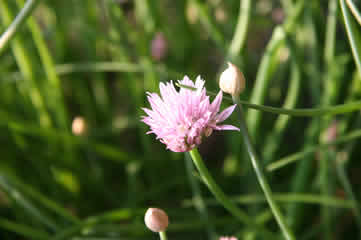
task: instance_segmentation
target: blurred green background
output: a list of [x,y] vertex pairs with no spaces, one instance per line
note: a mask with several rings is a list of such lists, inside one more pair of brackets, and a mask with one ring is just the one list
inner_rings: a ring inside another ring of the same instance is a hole
[[[143,107],[148,107],[146,92],[158,92],[159,82],[182,79],[185,74],[194,79],[200,74],[206,81],[207,90],[218,93],[217,81],[228,60],[237,65],[246,76],[246,89],[240,98],[250,103],[289,108],[326,108],[322,116],[311,113],[308,117],[297,117],[247,109],[248,127],[268,176],[273,191],[297,239],[361,239],[361,217],[360,213],[361,185],[360,111],[340,111],[338,116],[331,114],[334,104],[352,104],[361,99],[361,3],[355,0],[252,0],[96,0],[90,1],[68,0],[30,1],[29,16],[14,29],[14,37],[0,44],[0,239],[159,239],[158,235],[147,230],[142,220],[147,207],[159,207],[167,212],[171,222],[168,231],[168,239],[216,239],[221,235],[234,235],[241,239],[283,239],[259,187],[238,132],[215,132],[200,145],[200,151],[211,172],[223,190],[259,224],[253,227],[246,226],[235,219],[220,206],[204,186],[186,155],[169,151],[151,135],[145,135],[149,128],[140,121]],[[0,32],[4,33],[25,4],[24,0],[0,0]],[[294,162],[273,168],[271,164],[281,159]],[[267,238],[261,233],[266,229],[271,233]],[[237,125],[236,116],[227,122]],[[222,109],[232,103],[224,100]]]

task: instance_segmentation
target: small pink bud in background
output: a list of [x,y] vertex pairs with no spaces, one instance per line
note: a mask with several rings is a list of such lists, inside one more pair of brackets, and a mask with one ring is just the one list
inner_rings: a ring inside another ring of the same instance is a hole
[[152,58],[156,61],[161,61],[167,54],[168,47],[168,43],[167,40],[162,32],[157,32],[159,33],[156,33],[151,43],[151,54]]
[[151,231],[156,232],[161,232],[165,231],[168,226],[169,223],[168,216],[163,210],[156,208],[149,208],[146,213],[145,216],[144,220],[146,225]]
[[74,135],[78,136],[82,136],[86,134],[87,132],[87,125],[86,121],[83,117],[79,116],[78,116],[74,118],[72,124],[72,131]]
[[232,237],[220,237],[219,240],[239,240],[235,237],[231,236]]
[[228,93],[233,96],[239,96],[242,91],[244,90],[245,86],[245,79],[242,72],[233,64],[229,62],[228,63],[228,68],[221,74],[219,84],[220,89],[224,92]]
[[285,18],[285,14],[282,8],[276,8],[272,10],[271,16],[273,21],[277,24],[279,24],[283,23],[283,22]]
[[330,142],[335,141],[337,137],[338,127],[338,123],[336,120],[332,122],[324,134],[324,140],[326,143]]

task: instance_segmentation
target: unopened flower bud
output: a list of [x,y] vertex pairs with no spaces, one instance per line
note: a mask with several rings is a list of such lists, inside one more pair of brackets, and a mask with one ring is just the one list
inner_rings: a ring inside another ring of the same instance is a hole
[[157,61],[161,61],[167,54],[168,48],[168,43],[166,38],[162,32],[158,32],[155,36],[151,43],[151,54],[153,59]]
[[87,130],[87,125],[86,121],[83,117],[79,116],[78,116],[76,117],[75,117],[72,123],[72,131],[74,135],[78,136],[82,136],[86,134]]
[[220,237],[219,240],[239,240],[237,238],[232,236],[233,237]]
[[337,139],[338,123],[337,121],[333,121],[329,127],[326,131],[325,138],[326,142],[331,142],[336,140]]
[[165,231],[168,226],[169,220],[168,221],[168,216],[163,210],[156,208],[149,208],[146,213],[144,218],[146,226],[152,231],[155,232],[161,232]]
[[239,96],[240,93],[244,90],[245,86],[245,79],[242,72],[233,64],[229,62],[228,63],[228,68],[221,74],[219,84],[220,89],[224,92],[228,93],[233,96]]

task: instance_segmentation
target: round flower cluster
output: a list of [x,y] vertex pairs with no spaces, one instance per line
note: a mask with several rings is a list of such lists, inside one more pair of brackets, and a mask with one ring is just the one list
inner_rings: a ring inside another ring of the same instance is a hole
[[201,143],[203,137],[207,137],[211,135],[214,130],[240,130],[232,125],[218,125],[230,116],[234,110],[236,105],[230,106],[218,114],[222,99],[222,92],[221,90],[211,104],[208,96],[206,94],[206,90],[204,86],[205,81],[198,76],[195,83],[186,76],[180,81],[178,81],[179,84],[188,86],[196,90],[184,88],[177,91],[172,81],[165,83],[160,83],[160,96],[155,93],[148,93],[148,100],[152,109],[142,108],[148,116],[143,116],[142,121],[150,126],[151,130],[147,133],[154,133],[159,140],[167,146],[167,148],[175,152],[184,152],[189,151]]

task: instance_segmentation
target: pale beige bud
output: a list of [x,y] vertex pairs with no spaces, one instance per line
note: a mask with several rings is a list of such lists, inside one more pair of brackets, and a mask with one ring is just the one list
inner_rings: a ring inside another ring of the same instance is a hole
[[156,232],[161,232],[165,231],[168,226],[169,222],[167,214],[162,210],[157,208],[149,208],[146,213],[145,216],[144,220],[146,225],[151,231]]
[[245,86],[245,79],[242,72],[233,64],[229,62],[228,63],[228,68],[222,73],[220,77],[219,86],[222,91],[226,93],[228,93],[233,96],[239,96],[240,93],[244,90]]
[[81,136],[85,135],[87,131],[87,125],[86,121],[83,117],[79,116],[78,116],[74,118],[72,124],[72,131],[74,135]]

